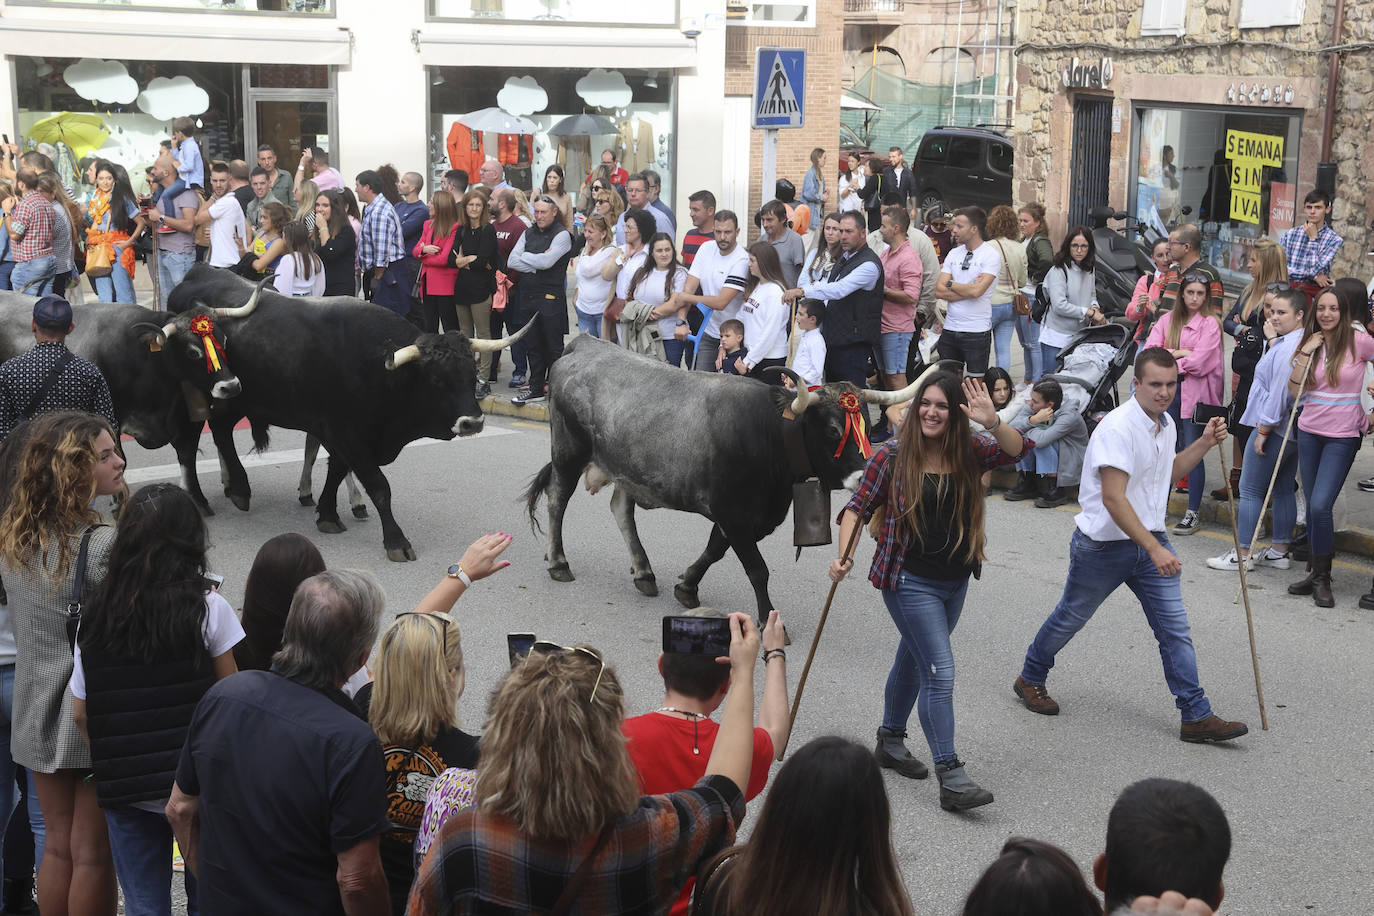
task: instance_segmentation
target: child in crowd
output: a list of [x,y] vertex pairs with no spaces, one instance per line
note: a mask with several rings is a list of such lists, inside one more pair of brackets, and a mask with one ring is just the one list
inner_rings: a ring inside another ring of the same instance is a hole
[[716,370],[727,374],[748,375],[747,370],[741,369],[741,362],[749,351],[744,345],[744,325],[739,319],[728,319],[721,324],[720,350],[716,362]]
[[165,189],[160,186],[154,186],[153,199],[156,204],[165,194],[172,200],[189,188],[201,188],[204,180],[204,165],[200,149],[194,137],[195,121],[189,117],[179,117],[173,121],[173,132],[170,146],[178,175],[177,181]]
[[798,305],[796,316],[796,327],[800,334],[791,367],[812,389],[824,383],[823,372],[827,350],[820,328],[824,320],[825,302],[813,299],[801,299]]

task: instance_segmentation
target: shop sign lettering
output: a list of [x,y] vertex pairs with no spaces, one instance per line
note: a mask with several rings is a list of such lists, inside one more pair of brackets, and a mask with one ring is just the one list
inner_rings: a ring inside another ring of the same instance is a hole
[[1105,56],[1095,63],[1085,63],[1075,56],[1061,75],[1064,86],[1068,88],[1105,88],[1112,78],[1113,66],[1111,58]]
[[1282,167],[1284,138],[1280,136],[1260,134],[1229,129],[1226,134],[1225,151],[1230,164],[1230,219],[1259,225],[1263,170],[1265,166],[1277,168]]

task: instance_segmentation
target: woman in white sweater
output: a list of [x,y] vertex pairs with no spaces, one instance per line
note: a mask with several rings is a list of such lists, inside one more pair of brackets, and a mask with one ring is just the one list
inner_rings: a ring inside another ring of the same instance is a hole
[[1088,326],[1104,324],[1106,319],[1097,304],[1094,278],[1095,248],[1090,229],[1078,225],[1070,231],[1044,280],[1044,286],[1050,302],[1040,333],[1044,374],[1056,372],[1056,359],[1060,351],[1077,332]]

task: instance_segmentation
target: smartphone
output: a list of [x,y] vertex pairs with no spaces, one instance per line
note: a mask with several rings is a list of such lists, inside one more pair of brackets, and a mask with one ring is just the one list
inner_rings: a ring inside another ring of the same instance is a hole
[[665,653],[696,654],[718,657],[729,655],[731,636],[729,618],[666,615],[663,619],[662,626],[663,643],[662,648]]
[[1192,417],[1192,423],[1199,425],[1205,425],[1214,418],[1228,419],[1229,411],[1225,407],[1197,402]]
[[508,633],[507,638],[509,659],[512,669],[523,658],[527,655],[536,639],[535,633]]
[[0,133],[0,140],[3,140],[4,145],[9,145],[10,141],[7,133]]
[[207,572],[203,574],[203,579],[211,590],[219,591],[224,581],[223,577],[213,573]]

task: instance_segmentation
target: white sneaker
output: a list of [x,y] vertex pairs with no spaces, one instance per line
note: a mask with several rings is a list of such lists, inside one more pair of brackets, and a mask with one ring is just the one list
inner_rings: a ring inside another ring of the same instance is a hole
[[1256,557],[1252,553],[1251,560],[1253,565],[1261,566],[1284,570],[1289,569],[1290,565],[1290,553],[1279,554],[1271,548],[1267,548]]
[[[1223,555],[1207,559],[1206,564],[1209,568],[1226,571],[1237,571],[1239,567],[1236,550],[1232,549]],[[1251,571],[1255,568],[1256,562],[1252,554],[1246,561],[1246,570]]]
[[1357,482],[1357,486],[1361,491],[1370,492],[1374,492],[1374,475],[1372,477],[1361,479]]
[[1194,534],[1201,528],[1201,521],[1197,512],[1193,510],[1187,510],[1178,524],[1173,527],[1172,533],[1179,536],[1185,536]]

